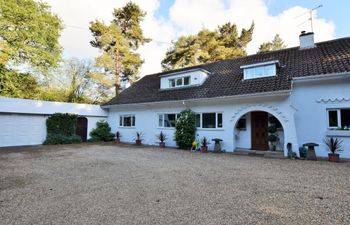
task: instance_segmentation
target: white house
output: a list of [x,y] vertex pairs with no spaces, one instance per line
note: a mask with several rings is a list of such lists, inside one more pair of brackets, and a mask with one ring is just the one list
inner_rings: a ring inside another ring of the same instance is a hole
[[[240,149],[268,150],[267,129],[271,120],[276,120],[278,139],[277,150],[282,150],[287,155],[287,143],[291,143],[293,151],[298,152],[298,148],[303,144],[309,142],[314,142],[321,145],[315,149],[318,156],[327,156],[327,152],[323,141],[326,136],[334,136],[343,139],[343,151],[340,156],[350,158],[350,37],[314,44],[314,33],[301,33],[300,38],[300,46],[296,47],[207,64],[149,75],[144,77],[102,107],[109,110],[108,121],[112,128],[113,132],[119,131],[122,135],[121,141],[132,142],[137,130],[144,134],[144,143],[153,145],[157,142],[156,135],[161,131],[165,132],[169,138],[165,143],[169,146],[177,146],[173,139],[175,119],[178,113],[183,110],[189,108],[197,113],[197,132],[199,137],[216,138],[223,139],[222,146],[225,151],[230,152]],[[213,142],[208,148],[213,149]]]

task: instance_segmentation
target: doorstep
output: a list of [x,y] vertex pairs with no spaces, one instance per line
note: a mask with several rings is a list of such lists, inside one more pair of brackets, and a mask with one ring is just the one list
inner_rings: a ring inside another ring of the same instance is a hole
[[242,155],[253,156],[257,156],[269,158],[285,158],[284,156],[284,152],[282,151],[263,151],[259,150],[241,149],[235,149],[233,153],[235,155]]

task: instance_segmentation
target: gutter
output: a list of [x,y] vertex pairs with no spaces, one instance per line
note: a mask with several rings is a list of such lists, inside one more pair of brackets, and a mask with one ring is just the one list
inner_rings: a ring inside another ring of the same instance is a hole
[[126,107],[131,106],[146,106],[152,104],[158,104],[175,103],[179,103],[185,105],[187,101],[188,102],[203,102],[223,100],[237,100],[253,98],[275,97],[279,97],[290,96],[291,92],[291,90],[284,90],[280,91],[266,92],[260,93],[246,94],[242,95],[228,96],[224,96],[209,98],[201,98],[191,99],[179,100],[167,101],[147,102],[139,103],[121,104],[117,104],[101,106],[101,108],[112,108],[126,106]]
[[315,81],[326,80],[338,78],[350,78],[350,72],[344,72],[340,73],[334,73],[318,75],[305,76],[299,77],[294,77],[293,76],[292,81],[297,81],[295,82],[302,81]]

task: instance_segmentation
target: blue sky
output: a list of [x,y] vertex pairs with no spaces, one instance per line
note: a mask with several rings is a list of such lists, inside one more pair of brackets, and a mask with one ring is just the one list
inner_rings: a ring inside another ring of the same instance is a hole
[[[148,14],[141,25],[146,37],[150,37],[153,41],[141,47],[139,52],[145,61],[141,70],[141,75],[158,72],[162,69],[160,64],[172,42],[182,35],[194,34],[204,27],[212,30],[227,22],[236,23],[239,29],[248,28],[254,20],[255,27],[252,41],[248,45],[246,49],[248,54],[255,54],[261,43],[272,40],[278,32],[288,47],[299,46],[299,35],[302,30],[310,31],[310,24],[305,22],[302,26],[298,25],[308,19],[307,15],[295,18],[322,3],[323,7],[318,9],[314,19],[315,42],[350,36],[350,29],[348,23],[350,19],[350,0],[102,0],[44,0],[52,6],[52,10],[63,20],[66,27],[63,31],[60,41],[64,49],[64,57],[69,58],[73,57],[89,59],[95,59],[99,54],[98,50],[92,47],[89,42],[92,38],[89,28],[89,22],[98,19],[110,23],[113,9],[124,6],[127,2],[132,1],[139,5]],[[80,27],[77,30],[71,27]]]
[[[274,16],[275,16],[284,11],[295,6],[300,6],[311,9],[320,5],[324,6],[316,10],[318,15],[318,16],[334,22],[336,26],[336,37],[345,37],[350,36],[350,28],[349,24],[350,18],[350,0],[264,0],[268,7],[269,13]],[[156,12],[156,17],[162,17],[169,20],[169,11],[170,7],[174,4],[174,0],[160,0],[160,6]]]

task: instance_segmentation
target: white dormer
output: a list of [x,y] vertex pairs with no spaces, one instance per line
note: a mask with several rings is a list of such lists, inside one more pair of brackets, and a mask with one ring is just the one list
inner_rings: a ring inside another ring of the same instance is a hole
[[246,65],[241,66],[240,68],[243,69],[244,79],[244,80],[251,79],[266,77],[275,76],[277,75],[277,68],[276,68],[279,63],[278,59],[273,61],[271,61],[258,63]]
[[202,85],[206,79],[209,73],[208,71],[201,69],[192,69],[192,70],[170,73],[163,75],[160,76],[160,89],[165,89],[182,88]]

